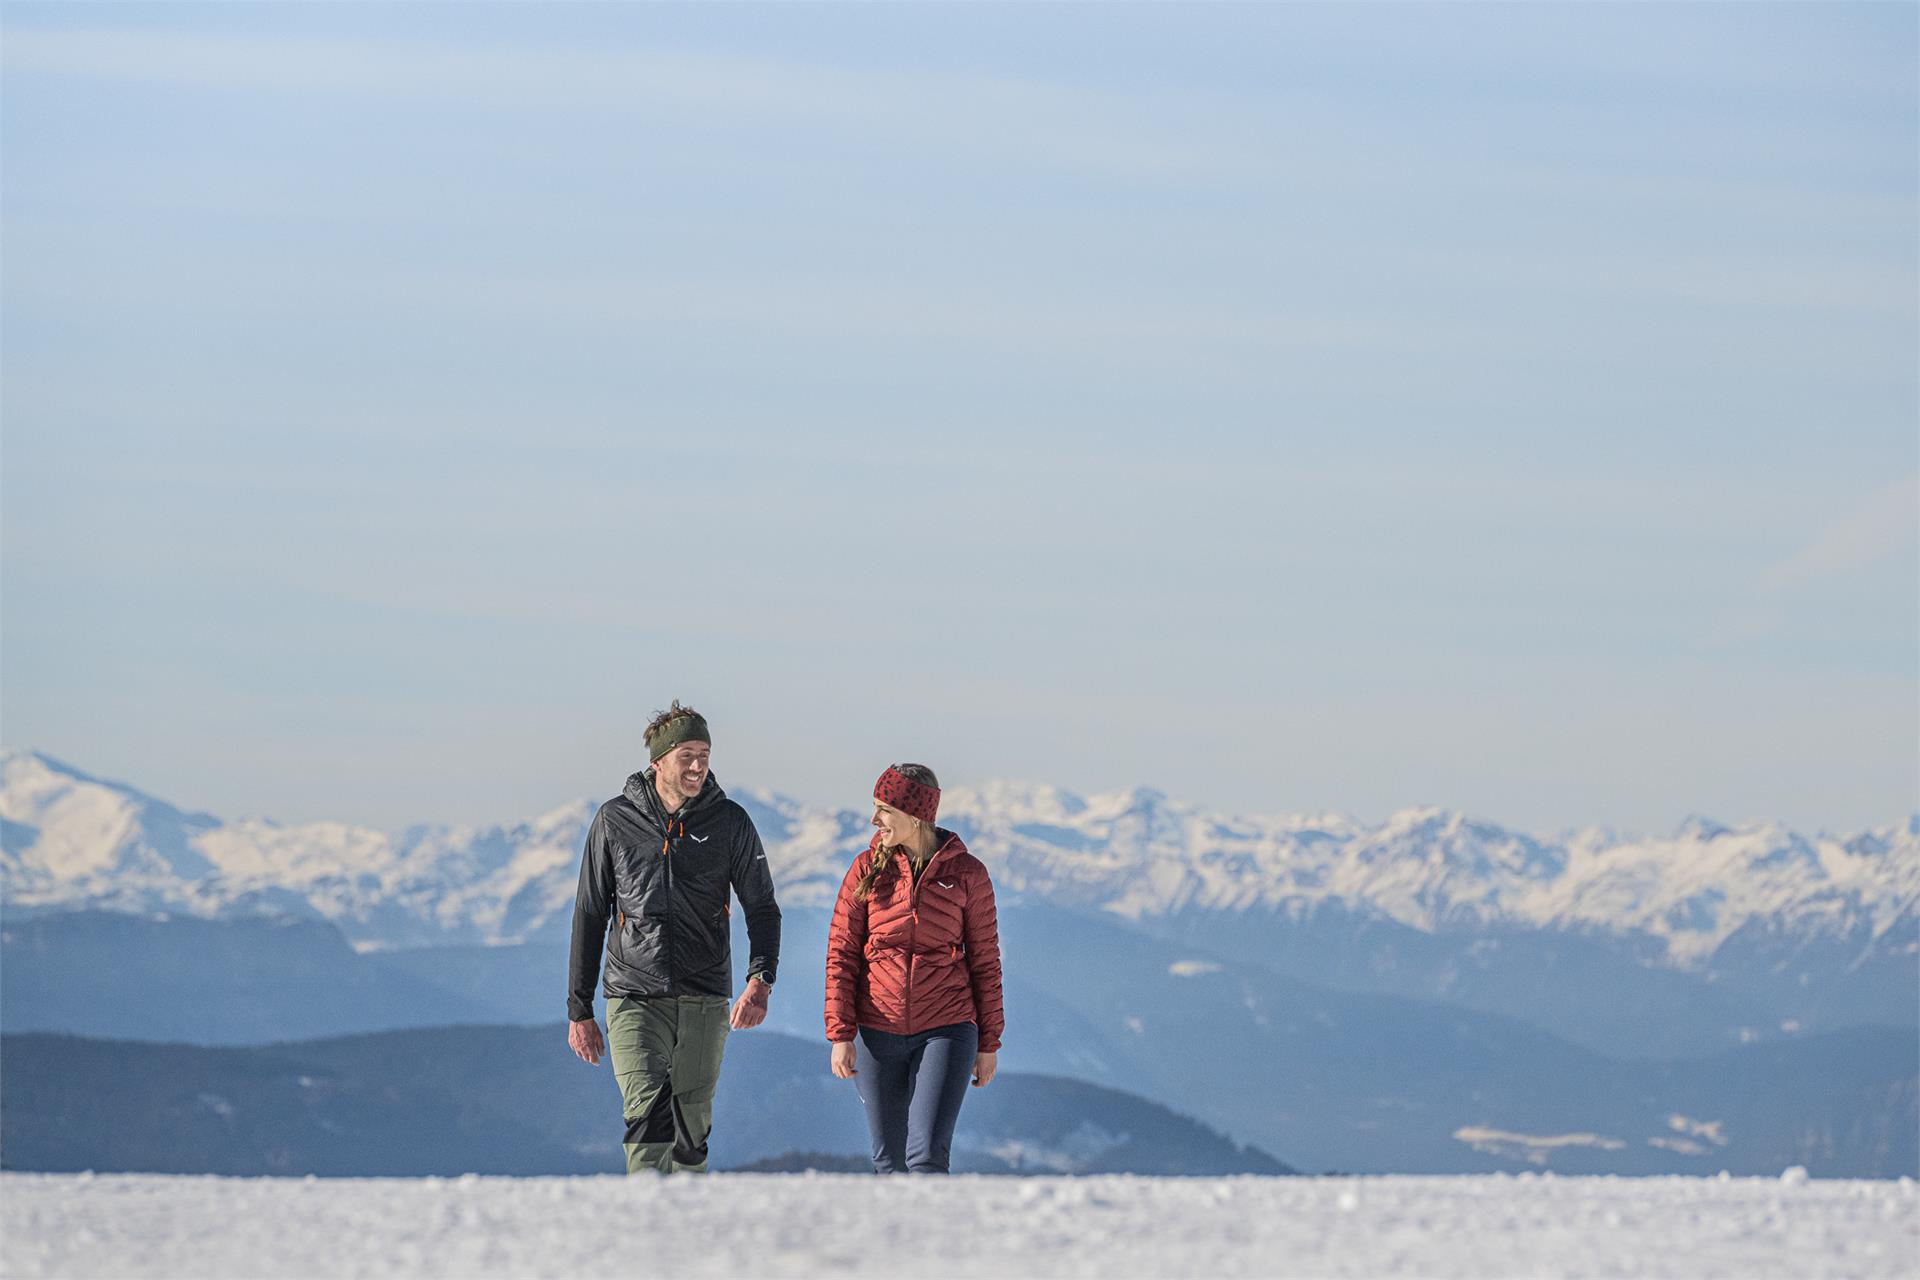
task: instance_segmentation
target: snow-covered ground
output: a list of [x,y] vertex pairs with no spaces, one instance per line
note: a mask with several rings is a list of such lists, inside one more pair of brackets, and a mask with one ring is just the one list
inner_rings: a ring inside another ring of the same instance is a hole
[[643,1276],[957,1276],[1776,1277],[1920,1275],[1920,1191],[1913,1182],[1807,1180],[1797,1169],[1778,1179],[1455,1177],[1168,1179],[1138,1177],[887,1179],[850,1175],[716,1175],[706,1178],[512,1178],[300,1180],[133,1175],[0,1174],[0,1273],[8,1277]]

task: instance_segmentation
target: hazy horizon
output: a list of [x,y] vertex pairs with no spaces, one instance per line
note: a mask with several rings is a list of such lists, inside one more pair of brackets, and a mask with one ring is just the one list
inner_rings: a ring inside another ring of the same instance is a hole
[[[1468,821],[1493,823],[1504,830],[1549,841],[1583,830],[1610,829],[1622,839],[1666,839],[1697,820],[1735,830],[1752,825],[1785,822],[1769,815],[1733,816],[1689,811],[1663,827],[1634,827],[1603,823],[1533,826],[1504,820],[1498,815],[1442,805],[1410,805],[1371,815],[1342,810],[1263,810],[1220,808],[1204,805],[1143,780],[1083,791],[1062,787],[1046,779],[1006,777],[971,780],[947,788],[979,791],[1002,787],[1048,787],[1086,802],[1148,789],[1176,806],[1187,806],[1218,818],[1343,818],[1374,829],[1403,814],[1437,809],[1459,814]],[[310,822],[336,822],[341,820],[322,813],[303,820],[289,820],[270,812],[224,812],[182,802],[178,797],[154,792],[133,778],[103,775],[86,768],[84,763],[30,747],[8,745],[0,750],[33,754],[54,764],[111,787],[130,789],[186,813],[203,813],[225,823],[261,819],[287,828]],[[488,823],[467,819],[405,821],[388,826],[353,824],[396,838],[420,826],[511,827],[580,801],[597,806],[621,788],[616,785],[598,792],[584,791],[556,798],[525,813]],[[864,797],[819,800],[796,795],[746,779],[720,779],[723,789],[767,794],[819,811],[859,813],[872,802]],[[1788,826],[1803,835],[1849,838],[1870,831],[1898,827],[1920,818],[1920,807],[1910,813],[1846,828]]]

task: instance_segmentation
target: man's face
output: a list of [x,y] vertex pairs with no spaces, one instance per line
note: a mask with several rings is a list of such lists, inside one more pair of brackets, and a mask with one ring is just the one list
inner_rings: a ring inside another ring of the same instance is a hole
[[688,741],[680,744],[661,756],[655,763],[656,778],[665,780],[682,796],[689,799],[698,794],[704,784],[709,770],[710,744],[698,741]]

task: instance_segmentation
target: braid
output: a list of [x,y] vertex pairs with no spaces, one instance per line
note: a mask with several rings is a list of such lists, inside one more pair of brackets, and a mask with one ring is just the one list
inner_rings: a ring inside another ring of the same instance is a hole
[[897,874],[891,848],[876,848],[872,851],[872,860],[869,867],[856,884],[854,890],[855,900],[869,901],[876,889],[889,887]]

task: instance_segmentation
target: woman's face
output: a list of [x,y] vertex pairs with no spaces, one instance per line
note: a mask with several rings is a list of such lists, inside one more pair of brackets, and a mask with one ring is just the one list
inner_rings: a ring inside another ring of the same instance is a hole
[[879,832],[883,846],[895,846],[906,842],[923,824],[916,818],[881,802],[876,801],[872,824]]

